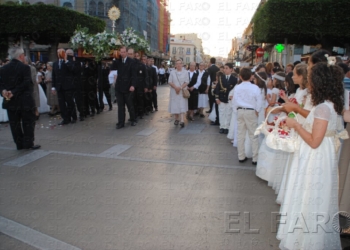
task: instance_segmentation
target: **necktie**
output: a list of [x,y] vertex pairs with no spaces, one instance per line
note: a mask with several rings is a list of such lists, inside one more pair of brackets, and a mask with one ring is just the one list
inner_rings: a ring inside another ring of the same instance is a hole
[[59,69],[61,69],[62,59],[60,59],[59,62]]
[[227,82],[229,80],[229,76],[226,76]]
[[123,60],[123,63],[125,63],[125,57]]

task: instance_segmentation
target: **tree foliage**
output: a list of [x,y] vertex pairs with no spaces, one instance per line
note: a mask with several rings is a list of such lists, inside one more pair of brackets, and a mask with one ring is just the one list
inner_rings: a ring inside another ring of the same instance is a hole
[[254,35],[255,41],[263,43],[283,43],[286,37],[289,44],[301,44],[310,45],[321,44],[325,47],[336,46],[344,47],[350,43],[350,30],[348,26],[350,22],[350,5],[348,0],[269,0],[262,5],[253,18],[254,26]]
[[83,14],[63,7],[58,7],[53,5],[39,4],[30,5],[26,4],[21,5],[14,3],[0,5],[0,36],[12,36],[14,37],[23,36],[38,43],[42,43],[46,44],[52,42],[68,42],[70,38],[73,34],[76,27],[80,25],[88,27],[91,33],[102,32],[105,28],[105,22],[100,19]]

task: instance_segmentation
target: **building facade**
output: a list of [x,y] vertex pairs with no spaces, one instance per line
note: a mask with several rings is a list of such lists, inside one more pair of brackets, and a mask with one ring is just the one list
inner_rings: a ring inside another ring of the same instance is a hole
[[195,46],[195,61],[198,62],[202,62],[204,57],[203,47],[201,38],[199,38],[197,33],[181,33],[177,34],[174,34],[174,38],[176,39],[191,40]]
[[170,41],[170,49],[169,53],[171,58],[172,63],[173,63],[178,59],[182,59],[185,65],[186,64],[190,63],[195,61],[195,47],[194,43],[191,40],[177,39],[171,36]]

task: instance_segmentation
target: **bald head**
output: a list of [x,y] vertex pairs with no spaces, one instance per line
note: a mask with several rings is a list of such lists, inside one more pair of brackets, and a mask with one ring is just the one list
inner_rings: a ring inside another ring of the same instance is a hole
[[74,55],[74,53],[72,49],[67,49],[66,52],[67,55],[72,56]]

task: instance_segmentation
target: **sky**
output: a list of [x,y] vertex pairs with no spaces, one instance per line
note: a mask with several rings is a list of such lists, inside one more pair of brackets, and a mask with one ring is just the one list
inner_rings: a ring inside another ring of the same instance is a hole
[[170,30],[171,34],[186,33],[197,33],[200,38],[202,38],[204,53],[213,56],[219,56],[226,57],[232,46],[232,40],[235,36],[241,38],[245,28],[247,27],[260,1],[261,0],[203,0],[169,0],[169,4],[168,8],[171,14],[171,21],[172,19]]

